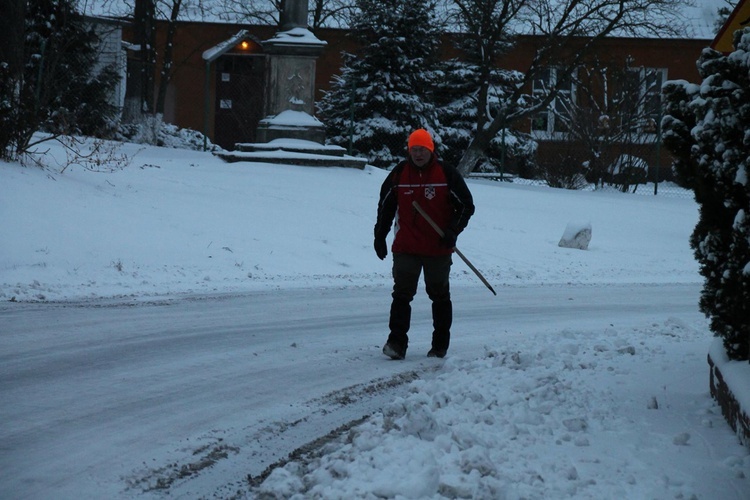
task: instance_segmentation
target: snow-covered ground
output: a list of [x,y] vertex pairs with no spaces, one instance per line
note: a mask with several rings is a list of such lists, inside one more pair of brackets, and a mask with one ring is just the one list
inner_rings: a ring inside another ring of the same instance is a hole
[[[390,264],[373,259],[372,235],[378,192],[386,172],[378,169],[336,169],[226,163],[208,153],[130,145],[108,152],[108,158],[130,158],[129,166],[110,172],[90,172],[73,165],[58,175],[65,163],[54,144],[44,143],[51,148],[48,171],[3,164],[0,206],[3,215],[0,227],[0,300],[55,300],[109,297],[144,297],[167,294],[251,291],[283,287],[354,286],[390,283]],[[458,246],[493,284],[602,283],[697,283],[701,280],[687,240],[697,220],[697,205],[689,198],[620,195],[613,192],[577,192],[486,181],[471,181],[478,211]],[[589,252],[573,251],[556,246],[568,224],[592,224],[593,238]],[[478,283],[475,276],[457,260],[455,283]],[[653,193],[653,188],[641,188],[641,193]]]
[[[0,498],[264,497],[269,498],[750,498],[750,454],[738,442],[709,395],[706,356],[714,341],[697,306],[701,280],[687,240],[697,220],[697,207],[691,198],[561,190],[476,180],[469,181],[478,211],[457,244],[499,293],[495,298],[459,259],[454,259],[453,284],[456,316],[451,350],[445,360],[426,359],[430,330],[429,305],[422,291],[415,301],[412,341],[405,362],[390,361],[379,352],[386,335],[390,263],[378,260],[372,249],[372,228],[383,171],[225,163],[207,153],[129,145],[118,150],[130,159],[128,167],[95,173],[74,165],[61,172],[64,154],[51,144],[46,169],[0,163],[0,472]],[[592,226],[593,239],[587,251],[560,248],[557,243],[570,222]],[[342,425],[347,429],[304,449],[284,465],[286,454]],[[736,381],[737,397],[750,408],[750,387]],[[750,366],[730,365],[738,380],[750,380]],[[259,486],[265,468],[279,464]]]

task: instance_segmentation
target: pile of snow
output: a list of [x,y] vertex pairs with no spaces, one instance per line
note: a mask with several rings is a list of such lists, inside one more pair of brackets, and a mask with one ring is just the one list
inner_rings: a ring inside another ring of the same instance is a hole
[[151,120],[149,125],[142,124],[131,126],[122,123],[115,139],[124,142],[132,142],[142,144],[152,144],[170,148],[189,149],[199,151],[217,151],[222,149],[214,144],[202,133],[194,130],[178,127],[172,124],[163,122],[160,115]]
[[[672,365],[677,358],[684,371],[706,363],[704,357],[696,354],[694,346],[701,334],[679,320],[671,319],[662,324],[630,330],[612,327],[593,342],[588,332],[564,329],[551,344],[548,334],[520,340],[520,350],[487,348],[484,356],[473,361],[448,357],[436,376],[412,382],[409,396],[400,398],[362,424],[320,450],[277,469],[254,491],[261,498],[482,498],[544,498],[567,499],[596,498],[747,498],[746,479],[750,457],[729,435],[716,434],[712,427],[725,427],[718,409],[709,399],[696,397],[695,380],[686,373],[676,380]],[[720,467],[708,466],[700,450],[724,446],[731,450]],[[718,439],[709,445],[705,439]]]
[[567,225],[559,243],[558,246],[568,248],[574,248],[584,250],[588,249],[592,236],[592,228],[590,222],[582,222],[570,221]]

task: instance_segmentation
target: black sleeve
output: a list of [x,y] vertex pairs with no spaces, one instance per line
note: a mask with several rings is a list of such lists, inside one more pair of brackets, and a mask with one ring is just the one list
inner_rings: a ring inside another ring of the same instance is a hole
[[397,199],[395,187],[396,184],[395,179],[403,166],[399,165],[390,172],[384,181],[381,187],[377,211],[377,218],[374,230],[374,234],[375,238],[385,238],[390,231],[397,209]]
[[458,233],[464,230],[475,211],[472,195],[464,179],[456,169],[448,166],[443,166],[446,176],[449,190],[450,202],[453,208],[453,214],[451,224],[451,228]]

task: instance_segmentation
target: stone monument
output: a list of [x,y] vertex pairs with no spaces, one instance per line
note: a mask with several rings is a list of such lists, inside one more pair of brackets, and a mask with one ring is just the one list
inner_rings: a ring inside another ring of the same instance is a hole
[[266,117],[259,124],[257,136],[259,142],[267,142],[280,138],[294,138],[323,143],[325,139],[324,125],[314,117],[314,101],[316,61],[327,43],[319,40],[308,29],[308,11],[307,0],[286,0],[284,9],[281,13],[280,31],[272,38],[262,43],[268,58],[266,89]]
[[320,166],[364,168],[367,163],[366,159],[346,155],[343,146],[325,145],[325,127],[314,115],[314,104],[316,60],[325,48],[326,42],[318,39],[308,28],[307,22],[308,14],[307,0],[286,0],[280,20],[280,30],[270,39],[262,42],[266,54],[265,117],[259,123],[256,136],[258,143],[237,143],[235,151],[215,153],[228,162],[254,162]]

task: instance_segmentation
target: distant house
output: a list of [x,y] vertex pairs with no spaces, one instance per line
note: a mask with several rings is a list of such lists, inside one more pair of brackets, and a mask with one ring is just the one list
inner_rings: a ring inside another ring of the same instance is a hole
[[[576,69],[576,78],[560,82],[558,68],[550,67],[532,83],[531,93],[541,92],[549,85],[563,83],[563,88],[547,110],[524,123],[516,124],[517,128],[529,133],[539,144],[537,161],[540,165],[553,164],[565,168],[567,163],[571,165],[597,162],[601,181],[623,172],[623,161],[637,171],[640,177],[643,165],[650,180],[671,180],[670,155],[660,144],[660,125],[662,114],[661,86],[665,81],[679,79],[695,82],[701,81],[695,64],[702,51],[712,40],[696,39],[614,38],[603,39],[584,65]],[[523,70],[531,55],[530,48],[536,43],[531,37],[522,41],[503,63],[513,69]]]
[[[621,134],[613,134],[603,143],[600,161],[607,165],[620,165],[624,158],[633,158],[652,167],[658,166],[657,175],[668,176],[669,156],[657,143],[660,108],[659,89],[665,80],[680,79],[698,82],[696,63],[702,49],[710,45],[710,39],[661,39],[609,38],[601,42],[596,54],[598,62],[612,75],[614,67],[621,67],[619,81],[605,92],[590,68],[581,68],[578,82],[588,79],[593,88],[582,88],[571,79],[547,112],[515,127],[531,134],[539,143],[538,162],[587,161],[576,154],[586,147],[570,127],[570,123],[595,123],[601,131],[619,129]],[[174,73],[167,92],[164,120],[178,126],[204,131],[213,142],[225,148],[232,148],[236,142],[254,142],[258,122],[266,116],[264,98],[265,56],[262,42],[274,36],[277,27],[214,23],[179,22],[174,43]],[[316,99],[320,99],[334,76],[340,72],[343,52],[356,53],[358,48],[345,29],[316,29],[315,36],[328,44],[317,61],[316,82]],[[516,48],[499,62],[502,67],[524,71],[530,60],[536,40],[534,36],[522,36]],[[609,108],[618,112],[614,116],[604,113],[584,119],[572,114],[571,106],[583,109],[583,102],[597,99],[616,103]],[[551,67],[534,84],[530,92],[540,91],[558,77],[556,68]],[[444,58],[461,57],[450,41],[451,35],[446,35],[442,50]],[[159,22],[157,34],[157,53],[165,41],[166,23]],[[127,40],[132,36],[126,26],[123,37]],[[627,125],[623,115],[626,111],[631,118]],[[203,58],[207,51],[213,58]]]
[[120,82],[116,87],[111,97],[112,103],[119,107],[123,106],[125,95],[125,84],[126,56],[122,46],[123,34],[123,22],[108,18],[92,16],[85,16],[85,20],[94,29],[100,40],[98,51],[99,55],[96,66],[92,69],[94,74],[98,73],[101,69],[113,63],[122,75]]

